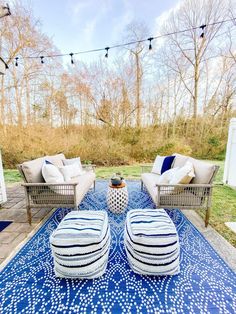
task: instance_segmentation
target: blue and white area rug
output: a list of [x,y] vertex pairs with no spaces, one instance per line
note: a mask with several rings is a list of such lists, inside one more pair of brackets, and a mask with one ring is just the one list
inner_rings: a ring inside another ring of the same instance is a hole
[[[181,247],[181,274],[171,277],[143,276],[133,273],[128,264],[123,244],[124,223],[126,214],[116,215],[109,212],[109,218],[111,226],[112,240],[108,267],[105,275],[98,279],[90,280],[72,280],[56,278],[53,271],[53,264],[49,244],[49,236],[68,211],[59,208],[0,274],[0,313],[63,313],[67,314],[78,313],[143,313],[232,313],[236,313],[236,275],[215,252],[209,244],[179,210],[174,210],[169,212],[178,230]],[[102,181],[97,182],[96,193],[89,192],[82,203],[82,209],[107,209],[106,200],[107,182]],[[129,198],[128,210],[134,208],[151,208],[155,207],[147,193],[140,191],[140,182],[128,182]]]

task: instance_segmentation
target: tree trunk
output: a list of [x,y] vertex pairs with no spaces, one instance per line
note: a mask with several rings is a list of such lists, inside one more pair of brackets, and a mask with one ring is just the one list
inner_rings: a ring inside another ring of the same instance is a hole
[[30,119],[31,121],[30,106],[30,99],[29,84],[28,79],[25,80],[26,84],[26,122],[28,126],[31,122]]
[[1,114],[0,119],[0,123],[3,127],[5,124],[5,98],[4,83],[4,76],[2,76],[1,85],[1,105],[0,114]]
[[199,75],[199,67],[198,62],[197,60],[195,65],[194,72],[194,87],[193,104],[193,118],[196,123],[196,121],[198,113],[198,91]]
[[141,105],[140,96],[141,80],[140,73],[141,73],[140,69],[140,65],[139,54],[137,53],[135,53],[135,57],[136,71],[136,105],[137,111],[136,122],[136,126],[139,128],[141,125]]

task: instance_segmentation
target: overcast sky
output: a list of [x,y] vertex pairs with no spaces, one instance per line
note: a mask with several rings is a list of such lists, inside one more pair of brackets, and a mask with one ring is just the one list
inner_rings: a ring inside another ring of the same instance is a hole
[[[59,48],[62,53],[67,53],[105,47],[120,42],[123,35],[125,27],[134,20],[142,21],[147,25],[150,31],[150,36],[155,35],[157,25],[164,16],[168,15],[169,10],[177,5],[178,0],[87,0],[31,0],[30,3],[35,17],[41,20],[43,32],[53,39],[54,44]],[[83,60],[91,61],[92,59],[96,58],[96,54],[83,56]],[[24,1],[28,3],[28,0],[24,0]]]

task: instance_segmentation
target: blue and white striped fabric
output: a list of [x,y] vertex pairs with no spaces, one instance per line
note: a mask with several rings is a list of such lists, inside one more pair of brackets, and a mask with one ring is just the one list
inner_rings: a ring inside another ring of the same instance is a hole
[[178,274],[180,270],[179,263],[179,255],[180,251],[179,242],[177,231],[172,221],[164,209],[135,209],[128,212],[126,220],[125,233],[124,238],[125,248],[130,265],[134,272],[149,275],[173,275]]
[[81,211],[74,211],[67,214],[50,237],[50,241],[54,263],[54,270],[57,277],[72,278],[96,278],[101,276],[105,272],[108,259],[110,244],[110,231],[107,213],[103,211],[90,211],[85,210]]

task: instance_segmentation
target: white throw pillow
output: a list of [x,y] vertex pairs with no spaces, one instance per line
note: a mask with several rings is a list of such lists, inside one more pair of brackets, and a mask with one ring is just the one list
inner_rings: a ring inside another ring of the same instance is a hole
[[[50,163],[47,163],[46,160],[43,164],[42,169],[42,175],[46,183],[65,183],[64,177],[58,167]],[[63,189],[59,186],[49,186],[50,189],[56,193],[62,195],[73,195],[74,193],[73,189]]]
[[166,156],[157,156],[154,162],[153,167],[151,172],[157,174],[161,175],[161,171],[164,160]]
[[171,179],[175,174],[176,172],[179,168],[180,167],[174,167],[176,168],[172,168],[166,171],[160,176],[158,180],[158,184],[168,184]]
[[46,163],[48,162],[46,160],[43,164],[42,169],[42,175],[46,183],[64,183],[64,178],[58,167],[50,163]]
[[194,178],[195,177],[193,164],[189,161],[187,161],[184,166],[178,169],[172,176],[169,182],[169,184],[174,184],[172,185],[179,184],[187,184],[191,182],[192,178]]
[[83,171],[83,168],[81,162],[80,157],[76,157],[78,158],[65,159],[64,158],[63,163],[66,167],[66,165],[71,165],[77,163],[80,168],[81,171]]
[[64,178],[65,182],[69,182],[72,179],[83,174],[83,170],[82,170],[77,162],[75,162],[75,163],[61,167],[59,169],[61,172]]

